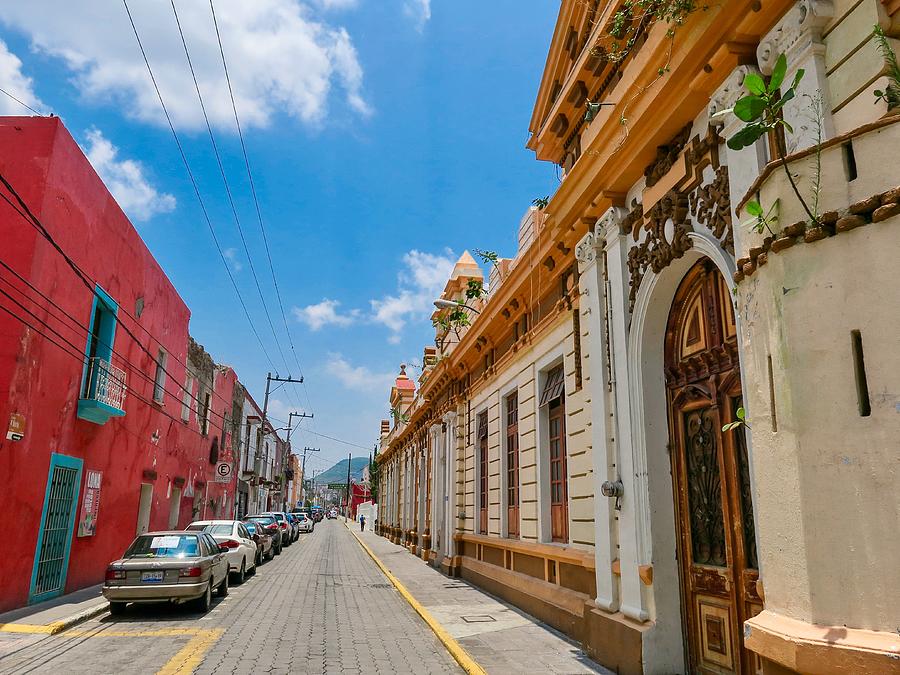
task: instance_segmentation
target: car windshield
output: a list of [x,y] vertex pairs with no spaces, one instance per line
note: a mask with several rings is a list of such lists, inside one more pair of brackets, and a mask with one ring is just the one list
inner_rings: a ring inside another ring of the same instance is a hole
[[299,520],[303,521],[307,520],[307,518],[306,514],[301,513],[296,516],[300,519]]
[[284,515],[280,513],[273,514],[273,516],[279,522],[285,519]]
[[199,553],[199,544],[196,535],[185,535],[174,534],[170,535],[143,535],[137,538],[125,553],[125,557],[157,557],[176,558],[197,557]]
[[248,519],[248,521],[258,523],[264,526],[275,523],[275,519],[270,516],[256,516]]
[[257,533],[257,524],[252,521],[245,521],[244,524],[249,533],[252,535]]
[[204,529],[207,532],[212,535],[231,535],[233,528],[231,524],[218,524],[207,525]]

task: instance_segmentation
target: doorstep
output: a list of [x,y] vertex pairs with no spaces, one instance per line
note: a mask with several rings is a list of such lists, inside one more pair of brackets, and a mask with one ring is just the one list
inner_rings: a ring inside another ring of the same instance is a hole
[[108,611],[108,602],[102,597],[101,590],[104,584],[98,584],[53,599],[0,614],[0,632],[53,635]]

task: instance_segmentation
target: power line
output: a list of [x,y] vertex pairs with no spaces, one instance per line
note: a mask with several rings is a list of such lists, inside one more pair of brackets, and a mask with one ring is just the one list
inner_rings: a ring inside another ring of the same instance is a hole
[[309,433],[346,445],[370,451],[373,448],[370,446],[364,446],[351,442],[347,441],[314,431],[310,429],[304,429],[305,432]]
[[[0,172],[0,181],[17,201],[18,206],[12,202],[8,196],[0,192],[0,197],[21,217],[39,232],[63,258],[67,264],[90,292],[92,296],[97,295],[94,287],[98,285],[62,248],[52,236],[44,225],[34,214],[21,196]],[[143,352],[183,391],[193,396],[159,361],[121,320],[116,312],[113,316],[114,321],[139,348]],[[120,311],[130,318],[136,325],[140,326],[136,319],[126,309],[119,307]],[[162,345],[162,341],[157,338],[145,328],[141,327],[157,344]],[[23,277],[13,272],[23,282],[31,286]],[[189,370],[188,366],[173,356],[175,360]],[[220,400],[231,403],[219,395]],[[210,395],[216,395],[212,389]]]
[[4,94],[8,97],[26,108],[37,115],[43,117],[47,115],[36,110],[32,107],[9,92],[1,88],[0,89],[0,93]]
[[176,24],[203,115],[217,165],[223,182],[226,194],[243,247],[248,259],[249,267],[252,276],[277,349],[290,374],[290,369],[286,360],[276,333],[254,265],[252,256],[249,249],[235,204],[233,196],[221,158],[199,85],[196,74],[174,0],[170,0]]
[[[0,295],[5,297],[61,339],[75,346],[56,329],[1,288]],[[131,362],[120,352],[115,351],[112,346],[102,343],[110,348],[113,354],[118,357],[119,361],[131,371],[155,387],[159,386],[155,378],[144,372],[138,365]],[[73,316],[35,288],[29,282],[28,286],[48,301],[77,327],[87,335],[90,335],[90,329],[82,324]],[[8,280],[0,276],[0,279],[16,290],[26,299],[46,311],[48,315],[64,324],[63,319],[49,311],[48,307],[42,307],[22,290],[17,288]],[[227,414],[217,414],[213,408],[209,407],[206,413],[219,418],[224,421],[227,419]],[[178,400],[182,396],[162,386],[163,391]],[[0,260],[1,265],[21,279],[6,263]],[[182,387],[184,393],[188,393],[192,399],[196,400],[192,393]],[[87,356],[83,354],[82,362],[86,360]]]
[[[298,358],[287,321],[286,314],[272,259],[266,231],[263,220],[245,142],[243,135],[236,104],[216,15],[213,0],[210,0],[210,6],[222,63],[233,111],[252,196],[255,205],[257,217],[277,298],[290,348],[302,379],[303,371]],[[307,403],[309,398],[307,392]]]
[[277,370],[272,361],[255,326],[228,264],[216,234],[198,186],[171,118],[154,75],[134,21],[126,0],[122,0],[138,45],[166,119],[192,186],[216,248],[252,331],[255,336],[266,359],[273,370]]

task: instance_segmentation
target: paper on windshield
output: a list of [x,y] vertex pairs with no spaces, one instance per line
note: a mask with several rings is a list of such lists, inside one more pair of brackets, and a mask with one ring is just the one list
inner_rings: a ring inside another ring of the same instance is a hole
[[161,549],[176,548],[179,546],[180,538],[179,536],[173,536],[157,536],[153,537],[150,547],[152,549]]

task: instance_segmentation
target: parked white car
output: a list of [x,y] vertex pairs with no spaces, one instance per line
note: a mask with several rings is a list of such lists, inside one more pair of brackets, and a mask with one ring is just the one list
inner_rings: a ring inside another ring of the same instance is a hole
[[229,571],[235,576],[238,583],[242,583],[248,573],[256,573],[257,545],[242,522],[234,520],[204,520],[192,522],[185,530],[192,531],[204,531],[211,535],[220,545],[227,548],[227,557],[229,565]]
[[314,521],[305,513],[297,513],[293,514],[298,521],[299,529],[300,533],[312,533],[314,526]]

